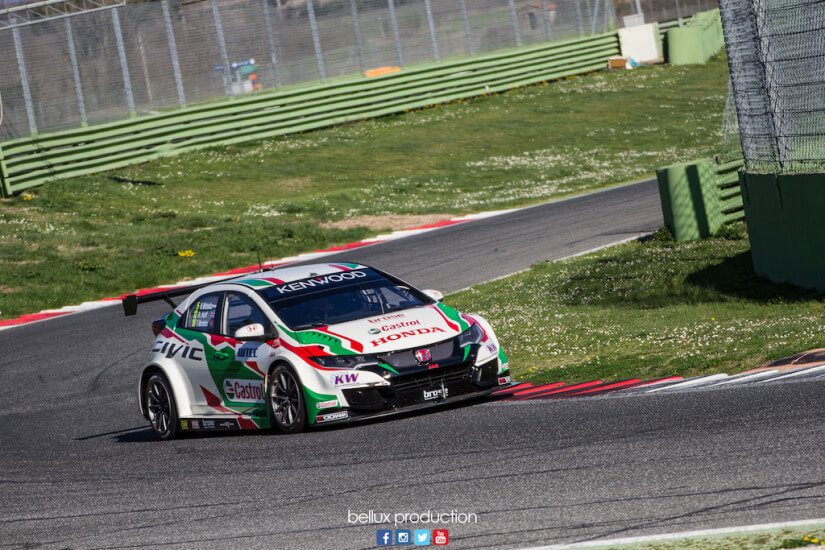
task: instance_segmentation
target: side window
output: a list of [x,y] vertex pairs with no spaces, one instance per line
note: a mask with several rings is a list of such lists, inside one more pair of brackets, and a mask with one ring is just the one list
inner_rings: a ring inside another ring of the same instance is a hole
[[183,328],[202,332],[215,333],[219,333],[219,308],[221,301],[221,293],[205,294],[199,298],[190,306],[183,323]]
[[267,327],[269,323],[269,321],[261,310],[253,301],[243,294],[235,293],[227,293],[226,336],[233,336],[236,330],[248,324],[259,323]]

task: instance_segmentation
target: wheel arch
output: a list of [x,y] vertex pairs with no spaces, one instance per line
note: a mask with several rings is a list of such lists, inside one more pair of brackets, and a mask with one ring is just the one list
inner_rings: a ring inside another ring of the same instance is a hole
[[170,368],[169,366],[157,363],[151,363],[143,369],[140,377],[139,388],[139,406],[142,414],[148,421],[148,414],[145,408],[144,397],[145,399],[145,384],[152,375],[157,374],[163,375],[168,384],[175,402],[179,418],[185,418],[191,415],[191,403],[190,392],[185,391],[186,378],[178,369]]

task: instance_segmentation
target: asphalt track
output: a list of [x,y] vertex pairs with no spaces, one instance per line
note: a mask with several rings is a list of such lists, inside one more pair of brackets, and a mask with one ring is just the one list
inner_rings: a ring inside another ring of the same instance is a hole
[[[151,342],[150,321],[165,310],[155,303],[126,320],[118,308],[105,308],[0,332],[0,547],[106,548],[175,546],[206,548],[361,548],[375,545],[375,529],[394,525],[349,525],[348,512],[459,512],[477,514],[477,524],[402,525],[398,527],[447,527],[451,547],[476,548],[525,546],[825,516],[825,466],[822,443],[825,381],[815,380],[723,387],[714,390],[568,399],[490,402],[339,429],[318,430],[298,435],[214,435],[171,442],[155,442],[138,411],[134,386]],[[646,182],[341,254],[336,259],[356,259],[396,273],[416,284],[450,291],[525,268],[539,260],[563,257],[652,230],[661,223],[654,182]]]

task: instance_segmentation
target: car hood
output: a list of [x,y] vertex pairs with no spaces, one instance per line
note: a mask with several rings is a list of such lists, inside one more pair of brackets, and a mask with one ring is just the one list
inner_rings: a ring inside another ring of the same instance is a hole
[[461,320],[456,311],[442,304],[414,308],[329,326],[325,332],[331,335],[339,337],[346,341],[359,353],[372,354],[424,346],[449,339],[460,334],[467,323]]

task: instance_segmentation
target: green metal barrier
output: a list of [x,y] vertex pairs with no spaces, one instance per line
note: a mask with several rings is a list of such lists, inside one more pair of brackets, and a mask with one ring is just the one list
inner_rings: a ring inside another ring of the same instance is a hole
[[715,234],[722,225],[744,219],[744,212],[738,172],[743,165],[742,160],[720,164],[714,160],[705,159],[689,163],[673,165],[656,171],[664,220],[676,240],[682,241],[706,238]]
[[618,35],[614,32],[605,34],[539,45],[487,55],[413,67],[398,73],[369,79],[351,78],[316,86],[268,92],[185,108],[171,112],[3,142],[0,152],[0,190],[6,196],[49,181],[89,174],[218,145],[226,145],[315,129],[341,123],[383,116],[454,100],[497,92],[540,82],[593,71],[604,68],[608,57],[619,54]]
[[667,33],[667,42],[668,62],[674,65],[695,64],[704,64],[724,46],[724,40],[719,9],[698,13],[688,20],[684,26],[670,29]]

